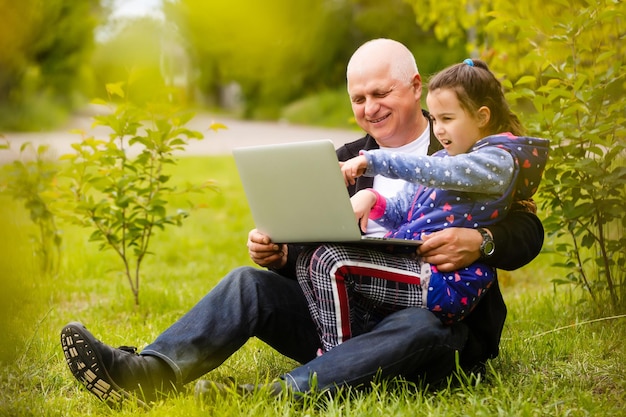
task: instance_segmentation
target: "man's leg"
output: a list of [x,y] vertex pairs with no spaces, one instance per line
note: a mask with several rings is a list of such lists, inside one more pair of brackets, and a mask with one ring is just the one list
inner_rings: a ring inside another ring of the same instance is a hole
[[156,390],[169,383],[184,384],[217,367],[245,343],[251,337],[255,336],[266,342],[285,355],[303,363],[313,358],[320,341],[308,311],[304,297],[296,280],[290,280],[272,272],[244,266],[231,272],[192,309],[163,333],[138,356],[125,350],[111,348],[96,339],[80,325],[74,323],[63,328],[61,340],[68,364],[75,377],[102,400],[114,403],[133,393],[139,393],[149,400],[154,398]]
[[179,383],[187,383],[214,369],[235,352],[251,337],[255,336],[267,343],[282,354],[302,363],[314,357],[320,341],[310,316],[306,302],[298,283],[270,271],[247,267],[242,267],[231,272],[193,308],[142,351],[142,355],[156,356],[167,362],[175,372]]
[[[307,392],[314,389],[332,391],[343,386],[357,387],[370,382],[376,377],[388,378],[402,376],[411,380],[423,377],[430,382],[436,382],[449,375],[455,370],[455,352],[462,350],[468,337],[468,329],[464,323],[459,322],[447,327],[431,312],[422,308],[408,308],[386,317],[370,331],[348,340],[319,357],[282,376],[287,386],[296,392]],[[311,386],[313,380],[317,386]]]

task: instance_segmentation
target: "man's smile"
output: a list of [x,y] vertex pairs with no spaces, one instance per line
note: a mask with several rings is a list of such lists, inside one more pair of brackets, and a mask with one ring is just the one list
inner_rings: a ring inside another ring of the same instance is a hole
[[368,122],[371,123],[378,123],[384,120],[390,116],[390,114],[388,114],[384,116],[376,119],[368,119]]

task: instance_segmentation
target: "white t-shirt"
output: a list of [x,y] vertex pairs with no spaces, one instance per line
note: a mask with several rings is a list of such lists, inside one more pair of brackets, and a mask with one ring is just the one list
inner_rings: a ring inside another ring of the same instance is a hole
[[[381,149],[391,149],[396,152],[410,153],[420,155],[427,155],[430,142],[430,123],[423,133],[415,140],[401,147],[393,148],[381,147]],[[383,196],[387,198],[393,197],[403,188],[405,181],[400,179],[391,179],[377,174],[374,178],[373,188]],[[373,236],[382,236],[388,231],[373,220],[368,220],[367,230],[367,234]]]

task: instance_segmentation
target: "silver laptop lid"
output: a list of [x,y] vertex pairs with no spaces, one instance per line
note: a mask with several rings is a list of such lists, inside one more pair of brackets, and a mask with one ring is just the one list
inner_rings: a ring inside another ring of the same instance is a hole
[[359,241],[361,236],[338,163],[333,143],[329,140],[322,140],[237,148],[232,151],[256,227],[261,232],[271,237],[272,241],[279,243],[335,242]]

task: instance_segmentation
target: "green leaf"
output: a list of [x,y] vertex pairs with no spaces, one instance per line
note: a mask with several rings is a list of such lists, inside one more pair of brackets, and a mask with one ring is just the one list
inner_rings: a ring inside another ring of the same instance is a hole
[[597,64],[601,63],[606,60],[608,60],[612,58],[617,54],[616,50],[611,49],[611,50],[606,51],[597,56],[596,61]]
[[536,77],[528,75],[523,75],[515,84],[515,86],[518,87],[522,85],[529,84],[534,84],[536,81]]
[[149,213],[158,217],[165,217],[166,215],[166,210],[164,206],[160,205],[152,205],[154,206],[150,207],[148,211]]
[[220,129],[227,129],[227,126],[221,123],[216,122],[212,122],[209,126],[209,129],[214,131],[216,132]]
[[92,104],[105,106],[109,104],[104,100],[99,98],[94,98],[96,99],[92,99],[91,102]]
[[124,82],[119,82],[117,83],[107,83],[105,86],[107,93],[112,96],[117,96],[124,99],[125,95],[123,88]]

